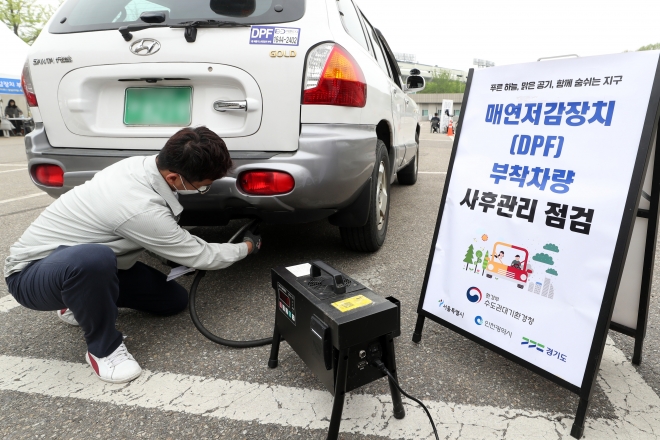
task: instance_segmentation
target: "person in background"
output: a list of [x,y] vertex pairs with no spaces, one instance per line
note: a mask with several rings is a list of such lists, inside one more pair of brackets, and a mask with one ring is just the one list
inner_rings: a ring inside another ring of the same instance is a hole
[[[20,109],[16,104],[13,99],[9,100],[8,104],[5,109],[5,116],[8,118],[17,118],[22,117],[23,113]],[[24,133],[23,121],[11,121],[16,128],[21,130],[21,134],[25,134]]]
[[434,113],[434,115],[431,119],[431,132],[439,132],[440,122],[440,118],[438,117],[438,113]]

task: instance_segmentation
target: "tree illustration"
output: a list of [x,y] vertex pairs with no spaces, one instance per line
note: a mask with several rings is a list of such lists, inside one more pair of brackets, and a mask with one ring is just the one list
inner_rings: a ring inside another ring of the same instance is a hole
[[543,245],[543,249],[554,252],[559,252],[559,249],[557,245],[550,243],[549,243],[544,246]]
[[483,260],[482,271],[482,276],[483,276],[488,265],[489,259],[489,253],[487,250]]
[[546,270],[546,273],[551,274],[557,276],[558,274],[558,272],[554,269],[550,268]]
[[532,259],[536,261],[550,265],[554,265],[554,262],[551,256],[547,254],[543,253],[537,253]]
[[472,244],[471,243],[464,258],[463,262],[467,263],[466,264],[466,272],[468,269],[469,264],[473,264],[474,254],[474,249]]
[[476,254],[477,258],[476,262],[474,263],[475,265],[474,273],[476,273],[476,271],[479,265],[482,261],[481,257],[483,256],[483,252],[481,250],[477,250],[475,254]]

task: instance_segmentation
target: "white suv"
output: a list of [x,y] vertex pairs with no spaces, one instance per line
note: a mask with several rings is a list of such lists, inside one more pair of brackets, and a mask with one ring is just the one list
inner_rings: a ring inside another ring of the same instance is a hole
[[376,251],[384,242],[388,221],[390,184],[397,178],[400,184],[413,185],[417,179],[418,158],[419,110],[406,93],[423,90],[425,81],[418,75],[409,76],[405,85],[394,57],[384,38],[350,0],[67,0],[31,48],[23,75],[23,87],[36,123],[36,130],[25,138],[31,176],[37,186],[54,197],[90,179],[97,171],[127,156],[155,154],[180,127],[206,125],[225,140],[235,165],[229,176],[215,182],[207,195],[181,198],[185,208],[181,225],[222,225],[235,218],[258,217],[269,223],[301,223],[327,218],[340,229],[345,245],[355,250]]

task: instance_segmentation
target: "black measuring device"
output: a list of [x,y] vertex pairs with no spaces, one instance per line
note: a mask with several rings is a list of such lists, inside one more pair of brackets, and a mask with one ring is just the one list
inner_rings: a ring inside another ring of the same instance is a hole
[[400,419],[406,416],[396,380],[396,367],[394,345],[394,338],[400,335],[400,304],[394,297],[383,298],[348,276],[321,261],[314,261],[301,265],[286,267],[282,266],[271,269],[272,285],[275,290],[277,308],[271,353],[268,365],[271,369],[277,367],[280,342],[283,338],[334,396],[332,412],[327,439],[334,440],[338,438],[345,393],[384,377],[388,377],[394,409],[394,417]]
[[[422,402],[402,390],[398,383],[394,350],[394,338],[400,335],[400,302],[393,297],[383,298],[355,280],[321,261],[315,261],[296,266],[278,267],[271,270],[272,284],[276,294],[276,316],[273,338],[244,341],[228,340],[212,333],[203,325],[197,313],[196,303],[197,289],[206,271],[197,270],[190,290],[189,305],[191,318],[196,327],[205,337],[218,344],[235,348],[248,348],[272,344],[268,367],[277,368],[279,347],[282,340],[286,341],[334,396],[333,406],[327,440],[334,440],[338,437],[344,403],[345,393],[384,377],[388,377],[394,410],[394,418],[401,419],[405,417],[405,412],[401,399],[402,394],[419,404],[427,414],[437,440],[438,434],[429,411]],[[254,220],[239,229],[228,242],[234,242],[246,230],[256,228],[258,222]]]

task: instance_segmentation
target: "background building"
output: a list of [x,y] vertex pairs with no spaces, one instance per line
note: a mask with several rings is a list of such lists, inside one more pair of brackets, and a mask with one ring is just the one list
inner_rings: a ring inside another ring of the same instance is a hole
[[438,77],[443,73],[449,74],[449,79],[458,80],[463,82],[467,82],[467,71],[423,64],[417,62],[416,55],[412,54],[395,52],[394,54],[405,80],[409,74],[411,69],[416,68],[420,70],[421,76],[428,80],[434,77]]
[[463,101],[464,93],[448,93],[432,94],[417,93],[408,95],[411,98],[419,105],[421,116],[421,120],[429,120],[434,113],[440,113],[442,108],[442,103],[443,99],[453,100],[453,121],[457,122],[460,115]]

